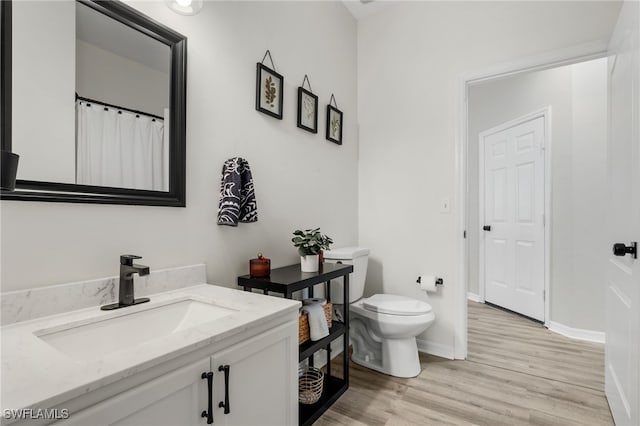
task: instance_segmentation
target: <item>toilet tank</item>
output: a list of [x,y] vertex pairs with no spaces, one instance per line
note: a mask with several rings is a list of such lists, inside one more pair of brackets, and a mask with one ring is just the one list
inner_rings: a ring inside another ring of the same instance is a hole
[[[349,277],[349,303],[352,303],[363,297],[365,283],[368,263],[369,249],[360,247],[346,247],[342,248],[337,248],[323,253],[325,263],[340,263],[353,265],[354,269],[353,273]],[[344,304],[343,291],[343,278],[331,280],[331,301],[336,304]]]

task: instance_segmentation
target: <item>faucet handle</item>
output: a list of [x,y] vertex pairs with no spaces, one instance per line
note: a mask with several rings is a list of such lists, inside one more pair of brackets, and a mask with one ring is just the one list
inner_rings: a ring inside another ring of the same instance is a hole
[[133,255],[121,255],[120,257],[120,261],[121,265],[132,266],[133,266],[133,262],[135,259],[139,259],[143,258],[141,256]]

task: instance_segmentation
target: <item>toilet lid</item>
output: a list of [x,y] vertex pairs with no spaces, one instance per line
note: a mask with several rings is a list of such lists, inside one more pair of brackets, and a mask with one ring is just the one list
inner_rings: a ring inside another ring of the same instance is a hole
[[363,300],[363,304],[364,308],[371,311],[381,313],[393,315],[417,315],[429,313],[432,309],[428,303],[408,297],[388,294],[377,294]]

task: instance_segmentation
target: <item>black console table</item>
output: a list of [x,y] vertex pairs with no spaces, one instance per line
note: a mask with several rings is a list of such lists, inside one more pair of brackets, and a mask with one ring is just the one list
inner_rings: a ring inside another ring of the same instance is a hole
[[[329,335],[318,341],[307,341],[299,346],[299,362],[309,358],[309,365],[313,365],[313,354],[322,348],[327,350],[327,359],[325,379],[323,394],[317,403],[309,405],[299,403],[299,424],[305,426],[313,424],[348,388],[349,384],[348,352],[349,344],[349,308],[343,311],[343,323],[333,319],[332,326],[329,330]],[[349,274],[354,271],[352,265],[326,263],[320,266],[320,271],[312,273],[301,272],[299,264],[284,267],[271,270],[270,278],[253,278],[248,275],[238,277],[238,286],[243,287],[245,291],[260,289],[266,294],[273,292],[282,294],[287,298],[291,298],[295,292],[309,288],[309,297],[313,297],[314,285],[326,283],[325,292],[326,298],[329,302],[331,298],[331,290],[330,281],[335,278],[343,277],[343,301],[349,301]],[[331,375],[331,342],[343,335],[343,378],[336,377]]]

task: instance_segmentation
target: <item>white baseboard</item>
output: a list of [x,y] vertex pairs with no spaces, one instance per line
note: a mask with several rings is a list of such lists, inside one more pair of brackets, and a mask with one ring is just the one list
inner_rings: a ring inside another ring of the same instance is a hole
[[473,302],[483,303],[478,294],[470,292],[468,292],[467,295],[468,300],[475,301]]
[[548,325],[548,329],[552,331],[567,337],[575,339],[605,344],[605,332],[581,329],[567,326],[553,321],[549,321]]
[[453,360],[455,354],[453,346],[445,345],[440,343],[436,343],[425,340],[420,339],[416,339],[418,350],[422,352],[441,357]]

